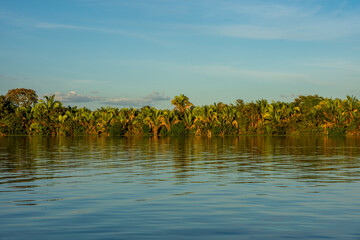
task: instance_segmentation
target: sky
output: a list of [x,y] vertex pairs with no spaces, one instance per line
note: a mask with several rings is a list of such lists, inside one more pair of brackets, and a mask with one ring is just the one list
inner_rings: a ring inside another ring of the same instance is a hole
[[248,102],[264,99],[279,101],[291,101],[299,95],[318,95],[331,98],[344,98],[348,95],[360,98],[360,0],[159,0],[0,0],[0,94],[6,94],[8,90],[16,88],[29,88],[35,90],[40,97],[55,94],[57,99],[68,105],[95,109],[101,107],[140,107],[148,105],[163,109],[172,108],[171,99],[180,94],[184,94],[196,105],[202,106],[217,102],[234,103],[238,98]]

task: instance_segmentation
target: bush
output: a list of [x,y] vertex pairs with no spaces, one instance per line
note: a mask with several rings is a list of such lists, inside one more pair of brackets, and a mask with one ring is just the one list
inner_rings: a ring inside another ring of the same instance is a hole
[[185,125],[183,122],[179,122],[171,126],[171,131],[170,129],[171,135],[176,136],[185,135],[189,134],[189,130],[185,128],[187,127]]
[[149,126],[144,124],[142,126],[142,131],[143,135],[150,135],[151,134],[151,130]]
[[160,129],[159,135],[162,136],[167,136],[171,133],[165,128],[167,127],[162,126]]
[[328,136],[342,136],[346,135],[346,129],[344,127],[340,126],[335,126],[328,129]]
[[7,135],[26,135],[27,133],[26,128],[24,124],[24,122],[21,116],[18,116],[14,114],[11,114],[6,117],[1,119],[0,122],[0,132]]
[[123,124],[119,121],[117,121],[112,123],[111,123],[109,131],[111,137],[112,136],[122,136],[126,133],[126,129],[125,129]]

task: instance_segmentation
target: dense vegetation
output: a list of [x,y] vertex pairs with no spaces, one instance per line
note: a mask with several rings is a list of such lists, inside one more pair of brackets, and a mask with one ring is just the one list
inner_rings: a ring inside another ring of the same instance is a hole
[[174,106],[174,110],[161,110],[146,106],[140,109],[128,108],[102,108],[92,111],[86,108],[66,107],[60,102],[55,100],[55,96],[47,96],[38,101],[35,91],[28,89],[11,89],[7,95],[0,96],[0,135],[64,135],[68,136],[85,135],[102,135],[119,136],[142,135],[167,136],[178,135],[218,136],[233,135],[360,135],[360,102],[357,98],[348,96],[345,100],[340,99],[324,98],[316,95],[300,96],[292,102],[269,102],[265,100],[247,103],[239,99],[233,104],[216,103],[212,105],[194,106],[185,95],[176,96],[171,102]]

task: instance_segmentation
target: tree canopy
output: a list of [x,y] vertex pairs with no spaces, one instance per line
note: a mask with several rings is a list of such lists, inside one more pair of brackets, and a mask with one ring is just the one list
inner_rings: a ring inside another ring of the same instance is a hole
[[8,100],[17,107],[29,107],[35,104],[38,100],[38,96],[34,90],[30,89],[20,88],[16,88],[18,89],[10,89],[6,95],[7,100]]

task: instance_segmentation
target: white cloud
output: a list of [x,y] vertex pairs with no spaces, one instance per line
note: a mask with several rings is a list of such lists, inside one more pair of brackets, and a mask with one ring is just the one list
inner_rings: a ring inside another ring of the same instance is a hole
[[[107,99],[103,97],[96,96],[90,95],[85,95],[78,93],[74,91],[71,91],[67,93],[55,92],[55,99],[62,102],[81,103],[97,102],[101,102],[105,104],[125,106],[130,106],[141,107],[147,105],[151,105],[162,101],[166,101],[170,100],[170,97],[164,95],[164,93],[154,92],[144,97],[136,98],[115,98]],[[43,94],[42,96],[50,96],[54,94]],[[99,92],[96,91],[92,91],[91,94],[95,94]]]
[[141,107],[147,105],[151,105],[157,102],[163,101],[167,101],[171,99],[171,98],[167,96],[166,97],[164,93],[160,94],[159,92],[152,92],[152,93],[144,97],[138,98],[113,98],[108,100],[103,103],[107,104],[124,106],[128,106]]
[[100,101],[105,100],[101,97],[95,96],[89,96],[80,94],[74,91],[70,91],[69,93],[64,94],[60,92],[55,92],[55,99],[62,102],[89,102]]
[[166,94],[162,93],[161,94],[158,92],[155,91],[148,95],[149,96],[144,97],[144,100],[151,101],[163,101],[170,100],[170,97],[164,95]]

